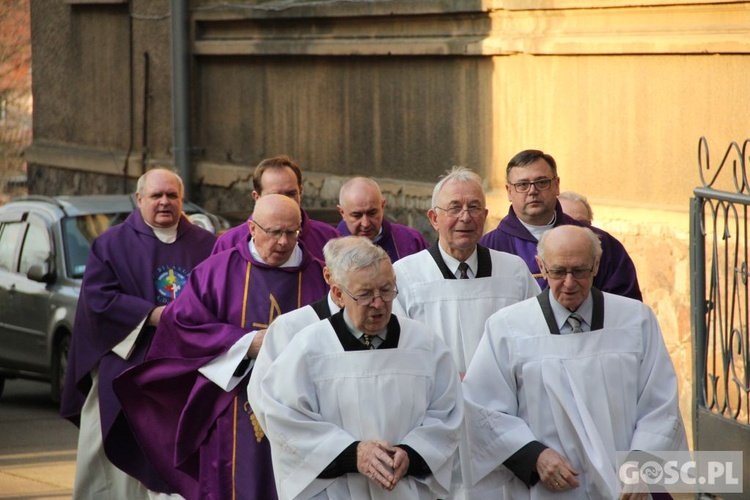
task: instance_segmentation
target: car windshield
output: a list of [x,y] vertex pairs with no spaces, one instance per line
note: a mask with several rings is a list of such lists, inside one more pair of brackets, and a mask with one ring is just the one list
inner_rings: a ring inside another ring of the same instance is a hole
[[81,279],[84,273],[91,243],[94,239],[107,229],[124,221],[130,213],[111,213],[107,214],[91,214],[65,218],[61,220],[63,242],[65,249],[65,263],[69,277],[76,279]]

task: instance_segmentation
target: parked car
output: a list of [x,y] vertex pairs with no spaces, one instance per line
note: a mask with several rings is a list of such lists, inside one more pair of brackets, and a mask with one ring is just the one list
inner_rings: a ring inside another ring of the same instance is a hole
[[[3,391],[5,379],[24,378],[51,382],[51,400],[59,402],[62,390],[78,297],[92,240],[108,228],[124,221],[137,204],[131,195],[100,195],[96,196],[29,196],[14,200],[0,207],[0,396]],[[202,227],[217,232],[228,224],[194,204],[185,201],[182,209]]]

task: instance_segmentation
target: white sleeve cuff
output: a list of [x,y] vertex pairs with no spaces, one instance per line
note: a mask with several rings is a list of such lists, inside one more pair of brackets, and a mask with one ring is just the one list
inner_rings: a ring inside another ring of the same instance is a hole
[[245,358],[250,345],[254,339],[258,331],[253,331],[246,334],[241,338],[225,353],[215,358],[199,369],[200,373],[227,392],[234,389],[251,368],[253,367],[255,360],[251,359],[247,369],[241,376],[234,376],[234,373],[241,361]]
[[130,334],[112,349],[112,352],[125,360],[129,359],[134,349],[138,337],[142,329],[150,314],[150,313],[132,330]]

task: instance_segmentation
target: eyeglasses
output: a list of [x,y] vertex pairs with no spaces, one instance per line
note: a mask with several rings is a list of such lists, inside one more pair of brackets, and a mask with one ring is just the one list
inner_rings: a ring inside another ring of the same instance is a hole
[[558,280],[559,279],[565,279],[569,273],[572,275],[574,279],[585,279],[590,278],[594,270],[594,265],[590,268],[575,268],[571,269],[559,268],[548,268],[544,262],[542,262],[545,271],[549,278]]
[[398,290],[395,285],[393,289],[387,290],[380,290],[380,294],[376,296],[374,292],[368,292],[355,297],[344,286],[340,286],[342,290],[360,306],[369,306],[373,302],[375,298],[380,297],[385,302],[390,302],[394,300],[398,294]]
[[455,205],[457,206],[451,206],[447,208],[436,206],[434,208],[444,211],[450,217],[454,218],[458,217],[465,211],[473,218],[478,216],[484,212],[484,208],[480,206],[472,206],[464,207]]
[[298,229],[292,229],[284,230],[280,229],[270,230],[265,228],[256,221],[251,221],[258,227],[262,230],[268,235],[276,239],[280,239],[282,235],[286,235],[289,238],[295,238],[295,239],[299,236],[300,230]]
[[548,190],[551,186],[552,181],[558,178],[554,177],[552,178],[547,178],[541,179],[534,181],[521,181],[517,183],[508,183],[519,193],[527,193],[532,185],[539,191],[543,191]]

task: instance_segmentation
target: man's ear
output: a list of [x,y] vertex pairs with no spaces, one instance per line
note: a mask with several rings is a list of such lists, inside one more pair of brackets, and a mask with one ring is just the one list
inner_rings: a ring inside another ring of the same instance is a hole
[[436,210],[434,208],[430,208],[427,212],[427,215],[428,219],[435,231],[438,231],[439,226],[438,225],[437,219],[438,215]]
[[343,308],[344,304],[343,295],[343,291],[338,284],[334,283],[330,285],[331,289],[331,295],[334,301],[339,307]]
[[248,225],[251,236],[251,238],[254,238],[254,235],[257,229],[255,224],[251,219],[249,222],[248,220]]
[[600,258],[597,258],[597,259],[594,265],[593,276],[596,276],[598,273],[599,268],[600,264]]
[[344,209],[340,206],[342,205],[337,205],[337,208],[339,213],[342,218],[343,219],[345,215]]
[[257,201],[260,197],[260,195],[257,191],[253,190],[251,194],[253,198],[253,199]]
[[331,284],[331,279],[332,275],[328,267],[326,265],[323,270],[323,275],[324,279],[329,286],[330,288]]
[[546,269],[542,261],[538,255],[535,255],[535,259],[539,268],[542,273],[546,278]]

